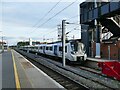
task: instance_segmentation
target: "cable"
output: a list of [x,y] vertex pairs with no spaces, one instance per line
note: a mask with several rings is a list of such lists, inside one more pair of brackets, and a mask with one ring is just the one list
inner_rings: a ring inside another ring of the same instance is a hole
[[58,15],[66,9],[75,3],[77,0],[75,0],[75,1],[71,3],[67,6],[61,10],[53,16],[43,23],[35,29],[35,30],[41,27],[49,21]]
[[35,27],[38,23],[39,25],[39,22],[43,20],[55,7],[59,4],[61,0],[58,0],[60,1],[56,3],[45,15],[32,27]]
[[35,30],[40,27],[41,27],[49,21],[55,17],[63,11],[75,3],[77,0],[76,0],[70,4],[57,13],[46,21],[36,28]]
[[55,29],[43,35],[44,36],[47,34],[52,33],[58,30]]
[[[60,1],[56,3],[45,15],[39,20],[38,21],[35,25],[31,26],[33,27],[37,26],[49,13],[59,4],[61,0],[58,0]],[[35,31],[34,29],[32,32],[29,33],[31,33]]]
[[77,15],[70,17],[69,20],[75,18],[79,16],[80,15]]
[[50,33],[56,32],[58,30],[55,29],[53,30],[52,31],[47,33],[43,35],[43,39],[45,39],[45,35],[49,34]]
[[50,33],[57,31],[55,28],[53,31],[52,29],[52,31],[45,34],[43,36]]

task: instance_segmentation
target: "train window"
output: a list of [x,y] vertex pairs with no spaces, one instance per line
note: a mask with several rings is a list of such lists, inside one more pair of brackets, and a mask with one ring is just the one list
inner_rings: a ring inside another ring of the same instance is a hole
[[[67,52],[67,46],[65,46],[65,52]],[[62,47],[59,47],[59,51],[62,51]]]
[[48,50],[48,47],[46,47],[46,50]]
[[62,47],[59,47],[59,51],[62,51]]
[[73,51],[78,51],[78,43],[76,42],[71,42],[71,47]]
[[50,50],[50,47],[48,47],[48,50]]
[[65,51],[67,54],[67,46],[65,46]]
[[42,49],[42,46],[39,48]]
[[52,47],[50,47],[51,52],[52,51]]

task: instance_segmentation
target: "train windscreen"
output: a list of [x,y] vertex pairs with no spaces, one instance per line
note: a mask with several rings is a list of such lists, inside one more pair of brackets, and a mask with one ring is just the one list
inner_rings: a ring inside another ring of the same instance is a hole
[[83,44],[79,42],[71,42],[71,47],[74,52],[85,52],[85,48]]
[[74,52],[77,52],[78,50],[78,43],[76,42],[71,42],[71,47]]

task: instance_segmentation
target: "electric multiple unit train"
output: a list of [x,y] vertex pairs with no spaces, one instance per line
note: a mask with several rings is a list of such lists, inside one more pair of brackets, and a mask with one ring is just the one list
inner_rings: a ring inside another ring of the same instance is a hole
[[[80,63],[80,64],[84,62],[85,61],[86,61],[87,56],[85,51],[85,47],[83,43],[81,43],[79,39],[75,40],[70,40],[66,42],[65,47],[65,57],[68,61]],[[62,42],[54,42],[56,43],[43,44],[31,46],[23,46],[19,48],[22,50],[29,51],[43,54],[51,56],[58,57],[62,58]]]

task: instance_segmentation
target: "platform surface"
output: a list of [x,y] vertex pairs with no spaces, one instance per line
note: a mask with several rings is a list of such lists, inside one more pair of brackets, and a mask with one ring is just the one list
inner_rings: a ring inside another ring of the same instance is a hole
[[64,87],[62,86],[46,74],[31,63],[25,58],[21,55],[15,51],[13,50],[9,50],[7,51],[6,51],[0,55],[0,57],[2,57],[2,84],[2,88],[51,88],[64,89]]
[[106,59],[96,58],[87,57],[87,60],[92,61],[98,62],[102,62],[113,61],[118,61],[116,60],[110,60]]

